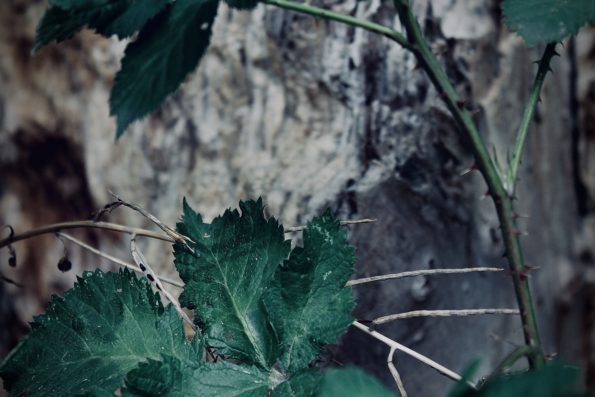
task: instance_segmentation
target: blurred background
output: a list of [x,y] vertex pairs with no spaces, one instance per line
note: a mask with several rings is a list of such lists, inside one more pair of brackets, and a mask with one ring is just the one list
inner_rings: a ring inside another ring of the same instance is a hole
[[[376,223],[350,227],[350,239],[357,249],[357,277],[411,270],[450,267],[505,266],[493,202],[482,198],[486,188],[479,174],[460,175],[473,164],[469,148],[458,137],[448,112],[411,55],[388,40],[353,28],[262,5],[251,12],[233,11],[221,3],[210,49],[198,68],[155,114],[132,126],[122,138],[115,142],[115,120],[109,117],[108,98],[126,43],[85,32],[60,45],[50,45],[31,57],[35,28],[48,4],[38,0],[5,0],[0,3],[0,224],[11,224],[17,233],[56,222],[86,219],[111,200],[108,189],[143,206],[172,227],[180,215],[183,196],[208,220],[245,198],[264,197],[268,212],[288,226],[303,224],[329,206],[341,219],[378,218]],[[587,384],[595,388],[595,155],[595,28],[587,28],[560,47],[561,57],[554,59],[530,133],[518,188],[517,211],[530,217],[521,221],[526,260],[537,269],[530,274],[547,352],[583,367]],[[541,50],[529,47],[503,27],[498,0],[415,0],[415,10],[436,53],[469,106],[493,152],[503,164],[511,147]],[[114,267],[97,256],[48,235],[16,243],[17,268],[8,267],[9,251],[0,250],[0,272],[23,287],[0,281],[0,357],[4,357],[28,328],[33,316],[42,313],[51,295],[68,289],[83,270]],[[523,343],[520,320],[509,315],[461,318],[404,320],[380,326],[377,330],[460,373],[473,359],[481,359],[481,374],[488,373],[507,353]],[[423,277],[354,287],[358,302],[355,314],[360,320],[409,310],[516,307],[509,274],[505,273]],[[387,347],[352,329],[326,354],[328,362],[360,365],[394,387],[386,366]],[[408,357],[397,354],[396,363],[411,396],[442,396],[453,382]],[[390,1],[314,1],[317,5],[398,28],[398,21]],[[108,253],[130,261],[126,236],[88,228],[68,233]],[[175,277],[170,245],[144,238],[139,245],[160,274]],[[132,226],[153,227],[137,213],[120,208],[105,219]],[[66,248],[74,270],[63,274],[56,267]]]

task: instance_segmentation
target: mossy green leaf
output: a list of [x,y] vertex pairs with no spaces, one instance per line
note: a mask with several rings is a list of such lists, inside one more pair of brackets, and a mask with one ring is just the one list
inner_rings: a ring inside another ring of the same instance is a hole
[[506,23],[511,30],[516,32],[531,46],[540,43],[547,43],[559,41],[569,36],[577,33],[580,28],[586,24],[595,22],[595,0],[503,0],[502,8]]
[[277,270],[273,284],[267,291],[266,304],[271,320],[280,336],[282,352],[280,361],[283,368],[288,371],[294,371],[305,367],[318,355],[325,344],[333,343],[346,329],[353,320],[350,313],[354,306],[354,302],[351,289],[344,286],[353,272],[353,265],[355,260],[353,247],[347,243],[346,231],[341,229],[338,221],[328,212],[312,220],[303,233],[303,247],[297,247],[292,251],[289,259]]
[[163,352],[176,357],[182,361],[194,362],[200,360],[200,353],[185,338],[182,321],[171,306],[164,308],[159,299],[146,281],[125,270],[118,273],[106,273],[98,270],[93,273],[87,272],[62,297],[54,296],[50,301],[46,314],[36,317],[32,325],[32,331],[6,358],[0,366],[0,375],[4,382],[4,386],[12,395],[43,396],[63,396],[84,395],[102,389],[112,391],[119,387],[127,373],[147,358],[159,358]]
[[116,136],[119,137],[133,121],[137,120],[156,109],[165,99],[179,87],[189,73],[197,67],[210,42],[212,27],[218,9],[218,0],[176,0],[143,27],[137,39],[127,46],[121,69],[117,74],[115,84],[112,90],[110,100],[110,111],[117,119],[117,129]]
[[180,276],[186,284],[179,301],[185,306],[194,309],[197,324],[204,329],[206,343],[217,349],[218,353],[269,369],[279,357],[277,332],[270,323],[263,301],[264,294],[277,268],[288,255],[290,250],[290,243],[284,239],[283,229],[274,218],[264,218],[262,200],[240,202],[241,213],[236,210],[228,210],[210,224],[203,223],[202,218],[185,203],[182,222],[178,224],[178,231],[192,239],[195,243],[192,247],[196,253],[191,253],[179,245],[175,245],[175,264]]

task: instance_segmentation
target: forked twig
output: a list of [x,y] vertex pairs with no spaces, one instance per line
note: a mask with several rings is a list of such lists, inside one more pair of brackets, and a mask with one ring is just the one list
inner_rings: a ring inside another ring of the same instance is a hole
[[387,362],[388,367],[397,385],[398,390],[402,397],[409,397],[404,387],[401,377],[394,364],[393,359],[396,349],[395,347],[391,347],[388,357]]
[[[97,249],[71,236],[61,232],[58,232],[57,234],[67,240],[97,255],[106,259],[123,267],[127,268],[136,272],[144,274],[142,270],[138,267],[124,261],[116,257],[112,256]],[[183,288],[185,284],[160,276],[157,278],[163,282],[179,288]]]
[[[458,381],[462,380],[461,376],[455,372],[449,369],[425,356],[399,343],[372,329],[358,321],[354,321],[352,325],[390,347],[402,352],[412,357],[434,369],[443,375],[448,377],[453,380]],[[476,389],[476,385],[469,381],[467,382],[471,388]]]
[[130,250],[134,261],[147,278],[159,291],[163,293],[166,298],[170,301],[176,310],[184,320],[191,326],[194,331],[196,327],[192,321],[182,309],[178,301],[167,291],[163,287],[158,276],[149,265],[148,262],[142,253],[138,249],[135,242],[136,236],[133,235],[130,242]]
[[505,309],[490,308],[486,309],[474,309],[452,310],[418,310],[388,315],[377,318],[371,322],[375,325],[382,324],[397,320],[421,317],[446,317],[459,316],[486,315],[500,314],[507,315],[516,315],[520,314],[519,309]]
[[351,280],[346,283],[346,287],[350,287],[356,285],[373,282],[410,277],[430,275],[447,274],[456,274],[476,272],[500,272],[505,270],[501,268],[489,267],[477,267],[475,268],[465,268],[443,269],[431,269],[412,271],[408,271],[399,273],[376,276]]

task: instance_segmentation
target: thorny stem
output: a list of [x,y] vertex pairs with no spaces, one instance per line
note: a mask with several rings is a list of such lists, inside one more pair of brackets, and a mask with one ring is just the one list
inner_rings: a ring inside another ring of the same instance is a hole
[[[374,338],[382,342],[391,348],[402,352],[416,359],[434,369],[443,375],[455,381],[461,381],[462,377],[458,374],[442,365],[423,355],[401,344],[374,330],[358,321],[353,321],[352,325],[362,331]],[[474,389],[477,387],[472,383],[468,381],[466,382]]]
[[520,243],[517,233],[516,222],[513,215],[512,201],[503,185],[502,180],[485,144],[468,111],[459,105],[459,97],[440,64],[432,52],[413,13],[407,0],[393,0],[401,22],[407,32],[407,37],[413,53],[444,100],[458,126],[463,137],[470,142],[480,171],[483,175],[496,208],[498,217],[501,224],[501,231],[512,276],[518,305],[520,310],[524,336],[526,345],[534,348],[538,353],[529,359],[531,368],[541,367],[545,362],[540,339],[532,296]]
[[557,43],[551,43],[546,46],[542,57],[538,63],[539,65],[521,121],[517,134],[514,148],[508,171],[507,180],[507,189],[510,194],[514,195],[516,183],[522,156],[528,134],[529,128],[534,116],[535,110],[540,99],[540,93],[546,76],[550,68],[551,59],[556,55],[558,55],[555,49]]

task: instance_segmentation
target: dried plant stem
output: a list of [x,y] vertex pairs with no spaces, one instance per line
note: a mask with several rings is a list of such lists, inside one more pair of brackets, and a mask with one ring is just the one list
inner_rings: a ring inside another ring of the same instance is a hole
[[[89,251],[114,263],[139,273],[143,273],[140,268],[124,261],[116,257],[112,256],[97,249],[67,234],[60,232],[56,233],[61,237]],[[179,288],[183,288],[184,284],[167,278],[166,277],[158,276],[159,280],[163,282]]]
[[486,309],[474,309],[452,310],[420,310],[388,315],[377,318],[371,322],[375,325],[382,324],[398,320],[422,317],[457,317],[479,315],[517,315],[521,312],[517,309],[506,309],[488,308]]
[[[376,219],[363,219],[359,220],[348,220],[340,221],[340,225],[342,226],[353,225],[369,223],[372,223],[376,222]],[[288,227],[284,229],[284,233],[297,232],[302,231],[306,229],[307,226],[300,226]]]
[[[54,234],[63,230],[81,228],[94,228],[106,230],[151,238],[173,243],[177,240],[166,234],[141,228],[131,227],[119,224],[106,222],[97,222],[90,220],[75,221],[52,224],[38,228],[19,234],[15,234],[0,240],[0,248],[6,247],[13,243],[46,234]],[[341,225],[345,226],[348,225],[374,222],[376,220],[370,219],[357,220],[341,221]],[[296,226],[285,229],[285,233],[294,232],[304,230],[307,226]]]
[[130,242],[130,251],[134,261],[150,282],[169,300],[185,322],[189,324],[192,329],[196,331],[196,326],[181,307],[177,299],[171,295],[168,291],[164,289],[160,281],[160,277],[155,273],[142,253],[136,246],[136,236],[132,235]]
[[[458,381],[462,380],[461,376],[455,372],[449,369],[425,356],[395,341],[357,321],[353,321],[352,325],[376,339],[382,342],[388,346],[404,353],[412,357],[434,369],[443,375],[453,380]],[[467,382],[471,387],[476,388],[474,384],[470,382]]]
[[393,361],[396,348],[391,346],[387,360],[387,364],[390,372],[397,385],[401,397],[409,397],[406,391],[403,383],[399,373],[396,368]]
[[465,268],[443,269],[430,269],[404,272],[370,277],[350,280],[346,283],[346,287],[350,287],[356,285],[380,281],[410,277],[445,274],[457,274],[477,272],[500,272],[504,270],[502,268],[488,267],[478,267],[474,268]]

